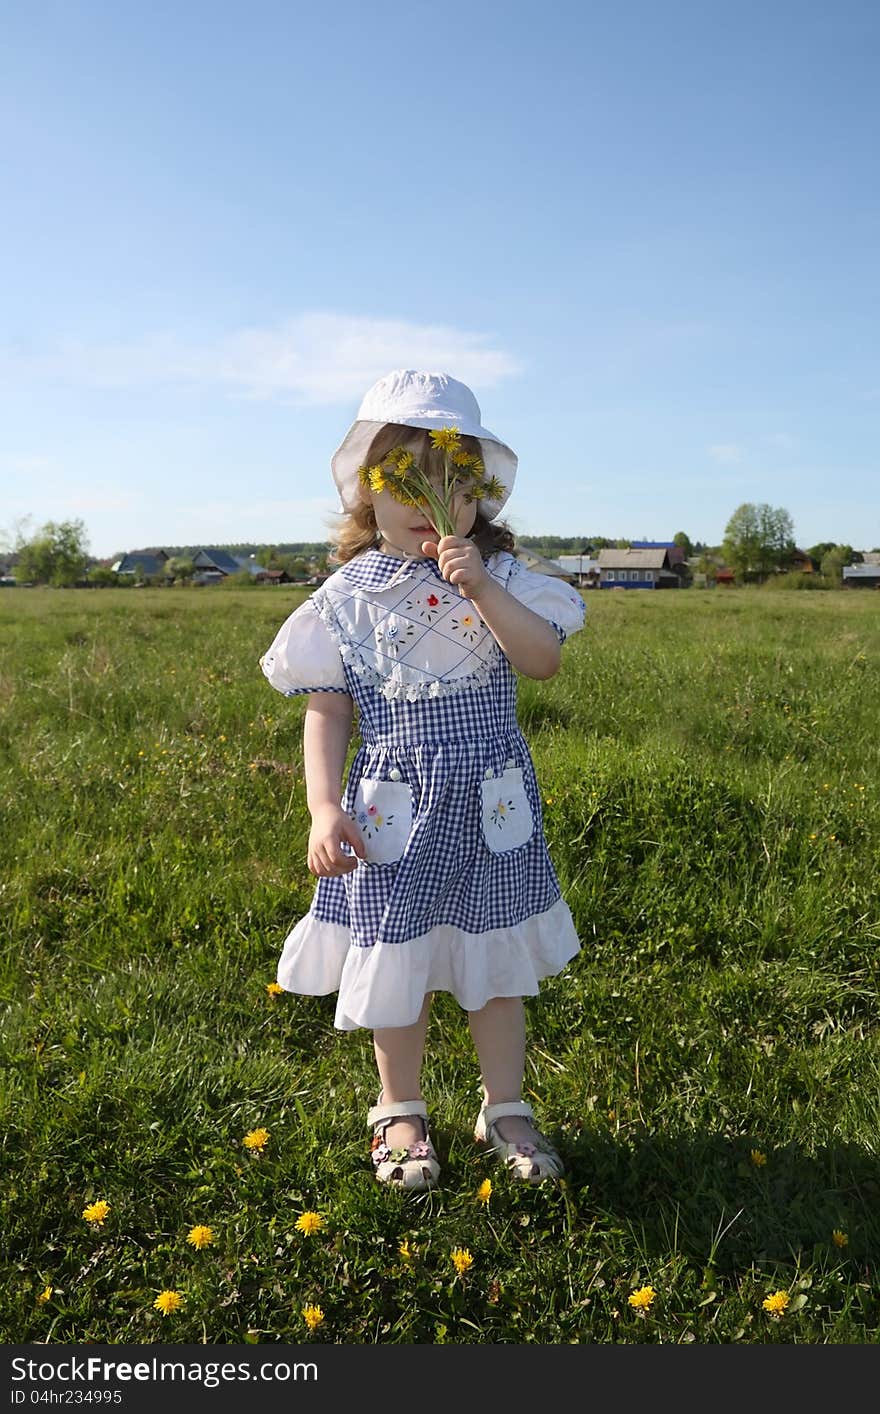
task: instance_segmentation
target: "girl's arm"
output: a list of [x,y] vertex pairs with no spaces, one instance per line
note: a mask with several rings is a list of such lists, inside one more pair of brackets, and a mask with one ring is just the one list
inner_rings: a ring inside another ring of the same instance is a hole
[[543,618],[519,602],[503,587],[486,575],[484,585],[468,595],[513,667],[528,678],[549,679],[559,670],[561,662],[561,649],[555,629]]
[[526,676],[538,679],[548,679],[558,671],[561,663],[561,648],[555,629],[544,619],[521,603],[489,576],[477,546],[466,537],[448,536],[436,541],[425,540],[421,546],[423,553],[437,559],[443,576],[474,604],[513,667]]
[[305,716],[303,738],[307,805],[312,818],[308,847],[308,865],[311,872],[323,878],[347,872],[357,867],[357,859],[343,853],[340,847],[342,841],[349,843],[359,858],[365,857],[361,832],[341,806],[343,772],[353,721],[353,700],[347,693],[310,693]]

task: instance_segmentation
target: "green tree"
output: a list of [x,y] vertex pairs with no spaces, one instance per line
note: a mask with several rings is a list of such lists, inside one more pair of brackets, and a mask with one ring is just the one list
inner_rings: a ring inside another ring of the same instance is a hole
[[836,542],[819,542],[806,551],[815,566],[819,566],[824,556],[830,551],[836,548]]
[[839,584],[842,580],[842,568],[853,563],[853,550],[851,546],[836,544],[829,548],[821,558],[820,570],[823,577]]
[[767,504],[742,503],[731,517],[726,527],[722,549],[726,561],[740,576],[764,578],[772,572],[788,568],[795,548],[792,517],[784,508],[774,508]]
[[88,537],[83,521],[77,520],[60,522],[48,521],[28,540],[21,532],[16,544],[16,578],[31,582],[59,587],[71,586],[83,577],[88,559]]
[[673,543],[677,546],[683,549],[686,558],[689,558],[695,554],[694,546],[685,532],[679,531],[673,537]]
[[119,577],[110,567],[97,565],[90,568],[88,572],[88,578],[91,583],[99,587],[109,587],[118,585],[119,581]]
[[192,578],[194,571],[194,565],[191,557],[183,555],[170,556],[164,564],[164,574],[170,581],[186,581]]

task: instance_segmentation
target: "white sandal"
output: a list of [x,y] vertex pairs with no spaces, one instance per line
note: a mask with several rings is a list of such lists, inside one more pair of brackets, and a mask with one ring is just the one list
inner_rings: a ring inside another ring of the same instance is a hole
[[[475,1127],[474,1136],[477,1141],[488,1146],[493,1154],[503,1161],[507,1169],[516,1179],[534,1184],[561,1177],[564,1172],[564,1165],[560,1156],[543,1134],[535,1127],[533,1109],[526,1103],[519,1100],[488,1105],[484,1104],[479,1113]],[[530,1121],[534,1132],[534,1141],[513,1143],[504,1140],[496,1128],[497,1121],[509,1116],[524,1117]]]
[[[371,1154],[375,1176],[379,1182],[410,1190],[424,1190],[436,1187],[440,1172],[440,1166],[428,1131],[427,1108],[424,1099],[377,1105],[369,1109],[367,1119],[373,1131]],[[407,1146],[392,1147],[387,1144],[385,1137],[387,1128],[395,1119],[417,1117],[422,1121],[423,1139]]]

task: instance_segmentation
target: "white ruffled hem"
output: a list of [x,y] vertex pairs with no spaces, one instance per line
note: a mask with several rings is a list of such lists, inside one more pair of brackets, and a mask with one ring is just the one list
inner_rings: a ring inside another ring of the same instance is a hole
[[479,1011],[493,997],[538,995],[540,980],[558,973],[581,947],[567,903],[561,897],[551,908],[516,925],[474,934],[449,925],[437,926],[421,936],[401,944],[380,943],[368,948],[351,947],[349,930],[342,925],[321,921],[310,912],[300,919],[285,942],[277,969],[277,982],[287,991],[308,995],[324,995],[339,990],[334,1026],[341,1030],[409,1026],[417,1020],[427,992],[449,991],[466,1011]]

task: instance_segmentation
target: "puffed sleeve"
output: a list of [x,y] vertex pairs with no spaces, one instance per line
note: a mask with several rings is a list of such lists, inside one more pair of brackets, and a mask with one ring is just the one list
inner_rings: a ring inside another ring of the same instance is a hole
[[582,595],[563,579],[530,570],[520,561],[514,557],[506,587],[517,600],[549,622],[554,627],[561,645],[572,634],[583,628],[585,620],[586,606]]
[[287,697],[314,692],[347,692],[339,648],[321,619],[311,598],[304,601],[282,624],[270,646],[258,661],[270,685]]

